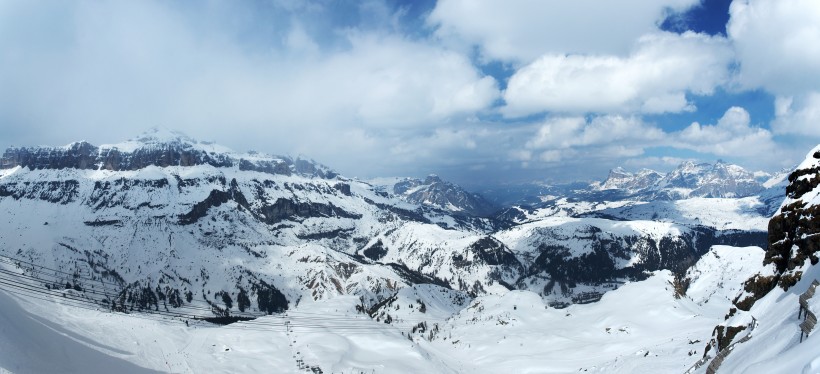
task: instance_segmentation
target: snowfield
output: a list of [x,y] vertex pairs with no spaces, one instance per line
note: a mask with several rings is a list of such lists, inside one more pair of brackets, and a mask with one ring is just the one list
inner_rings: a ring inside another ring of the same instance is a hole
[[[436,373],[515,373],[618,372],[684,372],[698,360],[715,324],[722,322],[728,299],[736,292],[740,282],[760,270],[761,248],[716,247],[692,269],[690,295],[676,299],[672,273],[660,271],[646,280],[627,284],[604,295],[600,302],[557,309],[546,306],[540,296],[528,291],[513,291],[471,299],[464,294],[427,284],[403,289],[374,319],[356,309],[361,300],[351,295],[316,301],[308,300],[283,314],[222,326],[200,321],[165,318],[150,314],[121,314],[78,307],[0,292],[0,317],[4,325],[0,339],[0,367],[11,372],[167,372],[305,372],[299,367],[318,367],[325,373],[336,372],[394,373],[399,372]],[[422,323],[426,329],[412,329]]]

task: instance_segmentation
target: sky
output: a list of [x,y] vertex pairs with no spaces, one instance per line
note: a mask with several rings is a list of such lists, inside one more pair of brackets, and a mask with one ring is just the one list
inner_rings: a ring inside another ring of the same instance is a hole
[[670,170],[685,160],[733,162],[751,170],[776,171],[796,165],[820,140],[820,3],[816,0],[413,0],[104,1],[60,1],[0,0],[0,146],[62,145],[83,139],[94,144],[119,143],[154,127],[174,129],[200,140],[213,141],[237,150],[310,157],[350,177],[437,175],[467,185],[492,185],[536,181],[602,180],[611,168]]

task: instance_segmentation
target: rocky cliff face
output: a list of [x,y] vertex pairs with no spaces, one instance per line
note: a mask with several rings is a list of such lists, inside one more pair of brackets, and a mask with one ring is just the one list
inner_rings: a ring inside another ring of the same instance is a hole
[[311,161],[281,156],[271,156],[254,153],[242,154],[226,153],[225,149],[208,142],[199,142],[182,134],[155,129],[127,142],[111,145],[95,146],[85,142],[76,142],[63,147],[8,148],[0,158],[0,168],[9,169],[17,166],[30,169],[68,169],[120,171],[137,170],[152,166],[162,167],[207,165],[215,167],[237,167],[241,170],[264,172],[270,174],[288,175],[295,174],[325,178],[333,178],[337,174],[328,168]]
[[771,263],[775,265],[779,276],[778,284],[785,289],[796,283],[801,277],[799,269],[809,260],[813,266],[818,263],[818,252],[820,248],[820,217],[820,163],[820,150],[816,149],[812,151],[810,155],[788,178],[789,183],[786,189],[787,198],[780,210],[771,220],[769,226],[769,245],[764,263]]

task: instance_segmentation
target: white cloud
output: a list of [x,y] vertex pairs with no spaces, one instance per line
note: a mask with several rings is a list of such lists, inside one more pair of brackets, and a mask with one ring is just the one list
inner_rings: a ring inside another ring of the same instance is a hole
[[[743,108],[731,107],[713,126],[694,123],[680,131],[668,132],[635,116],[605,115],[590,118],[578,117],[552,117],[532,130],[530,137],[518,151],[509,153],[510,159],[532,163],[538,161],[545,163],[573,162],[577,163],[604,162],[611,167],[619,165],[655,167],[662,169],[679,164],[684,158],[679,156],[682,151],[695,151],[702,154],[725,158],[755,167],[767,169],[780,168],[793,157],[780,149],[769,130],[751,124],[750,114]],[[645,150],[659,148],[678,149],[672,155],[644,157]]]
[[779,134],[794,134],[820,137],[820,50],[820,4],[815,0],[734,0],[730,8],[730,20],[727,26],[727,31],[736,51],[740,65],[737,82],[741,88],[763,88],[776,95],[775,112],[776,117],[771,125],[773,131]]
[[501,109],[506,116],[516,117],[545,111],[579,113],[591,112],[608,113],[624,113],[637,112],[652,113],[677,112],[694,109],[685,97],[686,93],[707,95],[729,79],[728,66],[732,59],[732,51],[727,41],[723,38],[691,33],[681,35],[669,33],[657,33],[641,37],[632,54],[625,58],[608,55],[546,55],[519,70],[511,77],[504,95],[506,106]]
[[777,133],[806,135],[816,137],[820,137],[820,92],[814,91],[809,92],[809,93],[796,97],[778,97],[775,102],[775,113],[776,117],[772,124],[773,131]]
[[[324,110],[329,112],[327,120],[378,127],[396,125],[428,125],[454,115],[469,114],[482,110],[490,105],[499,95],[496,82],[492,77],[481,76],[468,59],[459,54],[434,47],[390,37],[355,36],[351,38],[352,48],[348,51],[330,56],[314,65],[307,64],[287,85],[296,88],[290,99],[298,117],[309,111]],[[340,118],[346,112],[354,117]]]
[[624,162],[624,166],[633,169],[647,168],[649,169],[662,171],[677,167],[682,163],[686,161],[695,161],[695,160],[686,158],[678,157],[663,156],[661,157],[654,156],[650,157],[632,158]]
[[427,22],[437,26],[437,35],[447,41],[479,46],[485,58],[528,63],[545,54],[625,54],[640,36],[655,31],[669,9],[680,11],[699,3],[699,0],[638,0],[616,1],[583,0],[565,1],[521,0],[502,1],[487,0],[443,0],[438,2]]
[[[679,134],[662,131],[666,124],[646,124],[640,115],[696,110],[686,96],[707,95],[730,79],[726,66],[733,60],[733,48],[726,39],[695,34],[675,35],[656,30],[665,8],[685,9],[699,0],[527,1],[441,0],[426,21],[436,27],[433,38],[418,36],[428,30],[408,30],[407,9],[381,0],[342,4],[346,13],[324,1],[209,2],[197,7],[184,2],[41,2],[0,0],[0,135],[13,144],[63,144],[84,138],[94,143],[118,141],[156,124],[177,129],[197,138],[214,140],[240,150],[251,148],[268,152],[304,154],[350,175],[422,175],[445,168],[468,177],[490,179],[507,172],[531,179],[535,169],[585,179],[591,170],[608,168],[627,160],[638,160],[649,147],[671,147],[717,155],[736,154],[752,161],[766,157],[756,153],[771,150],[772,134],[752,125],[745,111],[733,110],[714,125],[694,125]],[[772,125],[772,133],[817,135],[820,100],[814,55],[812,12],[798,16],[780,9],[778,3],[755,0],[733,5],[734,47],[742,58],[742,87],[762,87],[778,94],[777,119]],[[516,69],[503,96],[494,78],[484,75],[471,58],[477,46],[480,59],[497,59],[507,68]],[[498,110],[509,118],[550,111],[548,119],[484,121]],[[756,43],[777,53],[757,52]],[[782,0],[784,5],[807,4],[792,0]],[[788,74],[782,83],[776,75]]]
[[751,88],[762,87],[778,95],[792,95],[820,88],[820,6],[816,0],[734,0],[730,7],[730,20],[727,26],[727,33],[733,44],[740,62],[739,80],[742,86]]
[[556,117],[550,118],[538,127],[533,136],[524,144],[524,150],[510,154],[514,159],[529,161],[533,154],[537,154],[540,161],[550,163],[564,160],[582,155],[584,159],[599,159],[633,157],[643,153],[643,148],[652,143],[663,141],[664,134],[662,130],[646,124],[636,117],[627,117],[611,115],[595,117],[589,120],[582,117]]
[[770,157],[777,147],[772,138],[771,132],[761,127],[752,126],[749,113],[743,108],[737,107],[732,107],[725,112],[715,125],[702,125],[696,122],[692,124],[680,132],[673,134],[678,147],[721,156],[730,156],[740,158],[755,158]]

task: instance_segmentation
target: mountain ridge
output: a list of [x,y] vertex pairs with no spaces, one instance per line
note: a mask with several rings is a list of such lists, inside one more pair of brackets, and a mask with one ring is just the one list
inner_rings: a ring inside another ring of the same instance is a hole
[[764,183],[760,181],[761,174],[749,172],[739,166],[718,160],[714,164],[685,161],[676,168],[668,173],[662,173],[648,169],[643,169],[635,173],[631,173],[619,167],[611,171],[606,180],[592,183],[590,187],[594,191],[614,193],[626,197],[638,197],[669,200],[682,199],[694,197],[723,198],[728,197],[732,198],[752,196],[765,190]]

